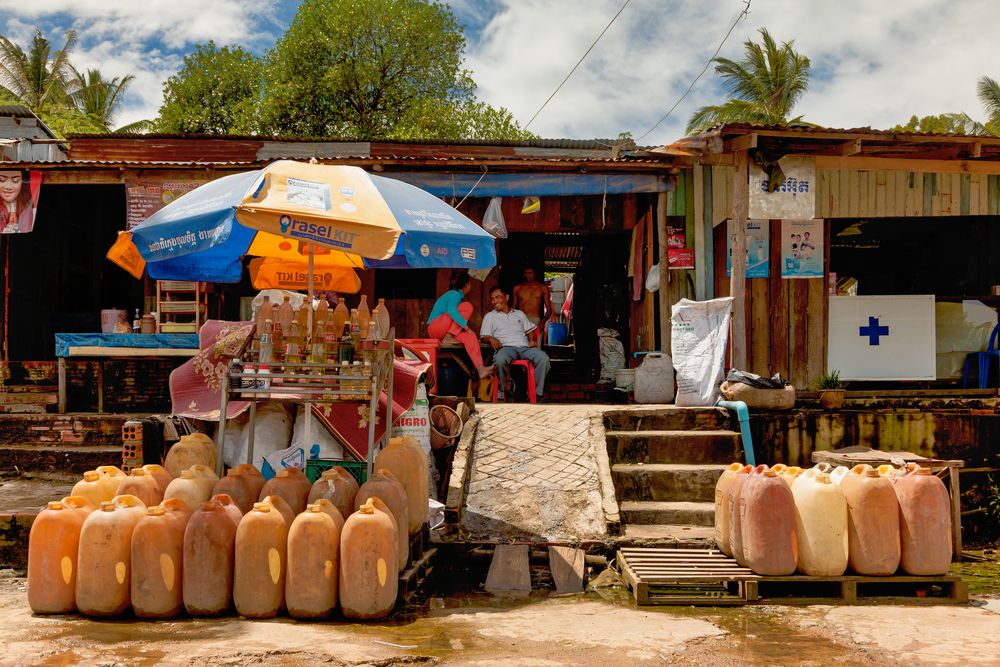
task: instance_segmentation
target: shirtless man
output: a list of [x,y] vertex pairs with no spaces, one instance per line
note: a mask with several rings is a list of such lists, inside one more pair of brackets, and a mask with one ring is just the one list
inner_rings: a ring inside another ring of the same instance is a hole
[[532,335],[532,342],[540,348],[544,342],[545,332],[545,324],[554,312],[548,286],[536,280],[535,272],[532,267],[526,267],[523,272],[524,282],[514,287],[513,291],[514,303],[513,307],[523,312],[535,326],[535,331]]

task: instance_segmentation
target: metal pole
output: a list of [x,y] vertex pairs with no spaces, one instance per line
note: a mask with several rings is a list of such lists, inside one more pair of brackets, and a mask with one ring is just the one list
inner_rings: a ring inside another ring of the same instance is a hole
[[256,406],[257,402],[255,396],[250,403],[250,414],[248,424],[249,428],[248,441],[247,463],[253,465],[255,440],[254,436],[255,432]]
[[[307,279],[307,299],[306,306],[308,309],[307,314],[308,330],[306,339],[311,341],[314,334],[312,318],[313,308],[312,310],[314,286],[313,280],[314,264],[314,245],[309,243]],[[305,441],[305,456],[308,457],[312,449],[312,430],[311,426],[312,416],[312,403],[307,401],[302,404],[305,412],[305,423],[304,427]],[[311,347],[309,347],[310,353],[311,356]]]
[[228,398],[229,373],[227,372],[225,380],[220,390],[220,410],[219,423],[216,436],[217,455],[216,474],[221,478],[223,470],[224,464],[223,458],[226,426],[226,418]]

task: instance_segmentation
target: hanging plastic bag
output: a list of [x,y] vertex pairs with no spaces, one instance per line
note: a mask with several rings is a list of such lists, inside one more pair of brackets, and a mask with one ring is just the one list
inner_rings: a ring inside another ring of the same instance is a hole
[[501,208],[502,199],[499,197],[492,197],[486,210],[483,220],[483,229],[496,238],[507,238],[508,234]]
[[654,293],[658,291],[660,287],[660,263],[658,263],[652,267],[646,277],[645,282],[645,289],[649,292]]
[[524,198],[523,206],[521,212],[523,214],[532,214],[540,212],[540,198],[536,196],[529,196]]

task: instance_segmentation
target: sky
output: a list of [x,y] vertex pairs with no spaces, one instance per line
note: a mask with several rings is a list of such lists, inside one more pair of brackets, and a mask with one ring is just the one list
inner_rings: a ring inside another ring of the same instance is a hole
[[[982,121],[985,114],[975,94],[977,80],[984,75],[1000,80],[1000,55],[993,29],[1000,24],[1000,1],[986,0],[752,0],[748,16],[738,22],[719,55],[739,60],[746,39],[755,39],[762,26],[778,41],[794,40],[795,49],[812,60],[810,88],[794,111],[806,120],[823,126],[888,128],[916,116],[963,111]],[[528,128],[544,138],[613,138],[627,130],[643,145],[661,145],[682,137],[687,120],[697,108],[725,100],[720,81],[711,67],[667,119],[652,129],[703,69],[742,9],[744,0],[632,0],[577,70]],[[71,60],[78,69],[99,67],[105,75],[136,75],[118,124],[154,117],[162,100],[161,83],[180,68],[182,59],[197,43],[238,44],[261,55],[271,48],[293,18],[299,1],[289,0],[0,0],[0,32],[25,47],[37,26],[59,48],[66,30],[75,27],[80,38]],[[449,4],[466,31],[466,64],[478,86],[479,99],[509,109],[522,124],[529,121],[626,0],[451,0]]]

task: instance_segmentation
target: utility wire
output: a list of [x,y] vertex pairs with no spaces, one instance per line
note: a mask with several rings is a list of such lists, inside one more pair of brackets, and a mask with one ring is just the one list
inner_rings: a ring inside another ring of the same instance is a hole
[[709,68],[714,60],[717,56],[739,22],[748,16],[751,0],[745,0],[745,5],[733,23],[715,51],[712,57],[706,62],[705,66],[694,80],[690,84],[687,89],[661,119],[642,135],[635,139],[637,143],[653,131],[664,121],[665,121],[690,92],[696,84]]
[[631,0],[627,0],[582,56],[558,86],[539,108],[525,125],[523,129],[527,129],[568,80],[607,31],[628,5]]

